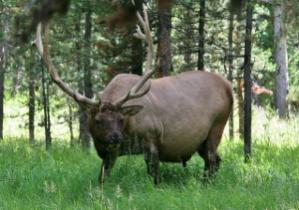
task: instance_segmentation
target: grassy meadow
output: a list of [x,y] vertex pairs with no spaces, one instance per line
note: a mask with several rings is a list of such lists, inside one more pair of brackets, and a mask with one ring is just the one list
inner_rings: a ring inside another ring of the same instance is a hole
[[0,144],[0,209],[38,209],[101,209],[105,210],[116,209],[123,210],[132,209],[175,210],[209,209],[218,210],[228,209],[232,210],[251,209],[299,209],[299,159],[298,118],[293,117],[290,121],[280,121],[275,118],[270,118],[265,112],[255,109],[253,133],[253,159],[248,165],[243,162],[243,144],[239,139],[231,140],[224,138],[219,149],[220,154],[223,160],[221,167],[215,178],[209,184],[202,182],[201,177],[204,163],[196,153],[188,163],[187,168],[183,168],[181,164],[164,163],[161,165],[162,183],[159,188],[154,187],[151,179],[147,174],[142,156],[128,156],[119,158],[103,188],[99,187],[97,179],[101,162],[93,149],[89,153],[78,148],[71,148],[65,139],[54,139],[51,151],[45,151],[43,141],[29,147],[27,138],[7,137]]

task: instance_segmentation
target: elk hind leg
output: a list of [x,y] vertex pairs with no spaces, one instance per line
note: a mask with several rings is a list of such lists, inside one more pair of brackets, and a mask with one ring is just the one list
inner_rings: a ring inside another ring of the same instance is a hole
[[223,130],[223,126],[217,126],[212,129],[207,138],[202,145],[198,148],[198,152],[200,156],[204,159],[205,166],[204,167],[204,175],[203,173],[204,178],[209,178],[213,176],[214,176],[215,172],[217,172],[220,166],[221,159],[217,152],[217,148],[220,142],[222,136]]
[[208,140],[207,139],[204,143],[198,150],[199,155],[203,158],[204,162],[204,170],[203,177],[206,179],[212,177],[219,168],[221,159],[219,155],[218,155],[216,151],[212,151],[208,149],[207,144]]

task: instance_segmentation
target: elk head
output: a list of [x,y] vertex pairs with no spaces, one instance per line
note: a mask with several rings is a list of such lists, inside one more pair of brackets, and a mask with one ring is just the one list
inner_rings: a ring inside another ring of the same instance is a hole
[[153,45],[147,12],[147,8],[143,4],[144,19],[137,11],[137,15],[140,25],[137,25],[135,37],[144,40],[147,44],[147,61],[146,72],[134,86],[124,95],[112,103],[107,103],[88,98],[69,87],[60,77],[57,70],[52,61],[49,51],[48,41],[49,33],[49,28],[47,22],[44,26],[44,40],[41,35],[42,28],[42,24],[40,23],[37,28],[37,34],[36,43],[38,50],[41,55],[43,60],[52,79],[57,86],[68,95],[74,99],[84,110],[86,110],[89,116],[89,126],[90,132],[95,142],[106,144],[119,144],[123,138],[123,132],[125,124],[128,118],[138,113],[143,107],[140,105],[134,105],[126,106],[124,105],[127,101],[144,96],[150,89],[151,84],[150,79],[154,73],[153,62],[154,54]]

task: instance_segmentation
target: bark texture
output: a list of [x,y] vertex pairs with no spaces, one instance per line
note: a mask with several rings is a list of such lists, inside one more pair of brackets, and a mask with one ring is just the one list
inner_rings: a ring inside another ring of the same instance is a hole
[[0,140],[3,139],[3,130],[4,112],[4,90],[5,72],[5,43],[0,43]]
[[138,39],[134,37],[133,36],[132,45],[132,49],[131,66],[131,71],[133,74],[142,75],[143,69],[142,67],[143,63],[143,53],[142,40]]
[[52,142],[51,133],[51,122],[50,117],[49,98],[49,84],[45,76],[44,68],[43,65],[43,61],[41,61],[42,75],[42,90],[43,102],[44,120],[45,136],[45,140],[46,150],[49,150],[51,147]]
[[[228,48],[228,79],[233,85],[233,41],[234,19],[234,15],[232,9],[230,12],[229,26],[228,41],[229,50]],[[232,109],[230,114],[229,121],[229,136],[232,141],[234,137],[234,109]]]
[[284,22],[285,10],[283,3],[277,1],[274,5],[274,35],[275,51],[276,73],[276,79],[275,98],[275,102],[278,112],[280,118],[286,118],[288,113],[287,104],[287,98],[289,86],[288,67],[287,43],[286,27]]
[[252,25],[253,5],[253,1],[251,0],[247,0],[246,17],[246,25],[245,42],[244,63],[244,85],[245,89],[244,94],[244,146],[245,162],[248,162],[250,160],[251,152],[251,122],[252,118],[251,109],[251,88],[252,84],[251,77],[251,63],[252,35]]
[[199,32],[198,49],[198,66],[197,64],[198,70],[204,70],[204,58],[205,48],[204,50],[205,34],[204,30],[205,22],[205,0],[200,0],[199,25]]
[[[90,42],[91,36],[92,25],[91,14],[91,8],[87,6],[85,16],[85,29],[84,40],[85,44],[84,61],[84,79],[83,77],[84,83],[84,95],[92,99],[93,95],[91,78],[91,66],[90,62],[91,52],[91,40]],[[88,129],[87,115],[85,112],[81,111],[80,124],[81,125],[80,130],[80,137],[82,145],[85,149],[90,147],[90,137]]]
[[172,24],[171,23],[171,4],[164,4],[163,2],[159,1],[158,2],[158,39],[157,60],[157,77],[161,77],[169,75],[169,72],[171,68],[171,42],[170,37]]
[[[29,112],[29,143],[33,144],[35,141],[35,72],[34,65],[30,64],[32,65],[28,65],[29,77],[29,100],[28,104]],[[34,58],[33,52],[31,50],[31,59]]]

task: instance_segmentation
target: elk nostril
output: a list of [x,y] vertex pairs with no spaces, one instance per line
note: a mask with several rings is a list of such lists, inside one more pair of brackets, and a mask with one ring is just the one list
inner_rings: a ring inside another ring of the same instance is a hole
[[122,134],[118,133],[113,133],[111,138],[114,143],[119,143],[122,139]]

